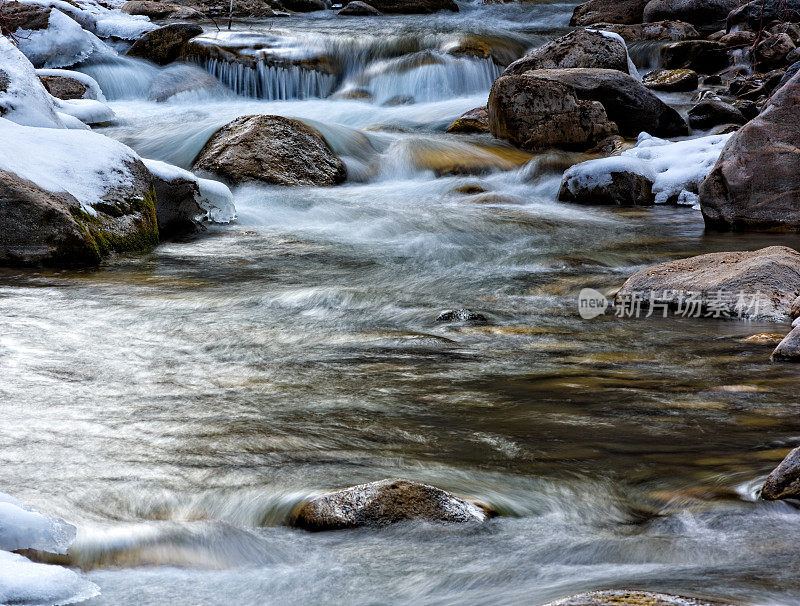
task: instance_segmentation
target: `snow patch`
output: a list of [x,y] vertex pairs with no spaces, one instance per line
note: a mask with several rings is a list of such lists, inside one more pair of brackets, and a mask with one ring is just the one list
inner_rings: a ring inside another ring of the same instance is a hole
[[99,587],[82,576],[64,567],[35,563],[20,555],[0,550],[0,604],[46,604],[55,606],[80,602],[99,595]]
[[179,179],[185,179],[197,183],[199,190],[199,195],[196,200],[199,206],[207,212],[206,219],[216,223],[229,223],[236,219],[236,211],[231,191],[225,184],[212,180],[199,178],[189,171],[161,161],[147,159],[143,159],[145,166],[154,176],[165,181],[171,181]]
[[70,544],[74,541],[76,533],[75,527],[58,518],[47,516],[22,505],[19,501],[8,495],[0,493],[0,549],[10,551],[21,549],[33,549],[47,551],[52,553],[65,554]]
[[636,146],[616,156],[583,162],[573,166],[564,173],[562,180],[571,193],[575,193],[579,190],[610,185],[612,173],[627,172],[644,176],[652,181],[656,205],[671,202],[695,206],[698,202],[697,192],[701,183],[713,168],[731,134],[714,135],[674,142],[654,137],[646,133],[640,133]]
[[83,99],[63,100],[54,98],[54,102],[62,114],[66,114],[75,118],[86,124],[99,124],[113,120],[115,117],[113,110],[105,104],[95,100],[89,99]]

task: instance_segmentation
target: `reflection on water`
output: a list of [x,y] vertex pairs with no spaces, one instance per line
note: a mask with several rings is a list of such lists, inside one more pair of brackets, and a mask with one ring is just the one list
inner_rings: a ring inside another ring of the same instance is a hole
[[[684,208],[596,209],[555,203],[559,175],[495,165],[478,175],[436,177],[420,150],[486,161],[488,139],[447,137],[440,132],[459,112],[485,102],[484,94],[396,108],[343,100],[264,102],[231,97],[158,103],[141,100],[113,103],[122,123],[106,130],[148,156],[188,165],[211,131],[239,114],[266,112],[297,116],[315,123],[360,176],[335,189],[240,188],[235,194],[240,222],[197,239],[163,245],[151,254],[116,259],[95,272],[0,272],[0,435],[3,490],[44,511],[66,517],[80,528],[68,561],[85,569],[104,592],[97,604],[217,604],[310,603],[538,604],[572,592],[607,587],[635,587],[776,604],[800,603],[797,575],[800,514],[791,505],[755,501],[759,481],[800,438],[798,369],[767,362],[772,346],[743,342],[750,334],[787,330],[773,325],[690,319],[579,320],[575,298],[584,285],[610,292],[642,265],[701,252],[799,244],[797,236],[705,234],[699,212]],[[476,529],[405,525],[385,530],[308,534],[283,527],[290,509],[308,494],[391,476],[421,480],[493,503],[504,515]],[[486,327],[440,325],[433,321],[443,308],[478,310],[492,320]],[[481,201],[451,191],[470,183],[498,196]],[[405,133],[366,128],[403,123]]]

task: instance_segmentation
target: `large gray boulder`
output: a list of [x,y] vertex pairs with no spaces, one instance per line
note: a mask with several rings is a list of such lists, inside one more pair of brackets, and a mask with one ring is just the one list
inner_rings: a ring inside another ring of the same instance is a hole
[[528,72],[522,75],[502,76],[493,83],[487,106],[490,131],[494,137],[505,139],[526,150],[533,151],[551,148],[576,149],[585,150],[611,135],[616,134],[617,128],[607,117],[602,105],[593,101],[581,101],[572,86],[534,75],[540,72]]
[[593,101],[601,103],[608,118],[616,124],[621,135],[633,137],[638,136],[643,131],[658,137],[674,137],[688,134],[688,127],[677,111],[667,105],[654,94],[630,75],[617,70],[601,69],[577,68],[575,69],[541,70],[526,72],[528,76],[564,84],[573,88],[578,99],[584,101]]
[[733,135],[724,148],[714,168],[699,189],[699,200],[706,225],[715,229],[752,230],[800,230],[800,121],[796,118],[800,112],[800,72],[775,93],[761,114],[746,124]]
[[680,20],[692,24],[702,32],[713,32],[725,28],[727,15],[739,5],[738,0],[649,0],[643,12],[643,22],[653,22],[665,20]]
[[768,500],[776,500],[794,498],[800,498],[800,448],[795,448],[786,456],[776,469],[771,472],[767,478],[761,490],[761,498]]
[[207,172],[216,175],[234,184],[253,182],[287,186],[331,186],[344,182],[347,174],[345,165],[335,154],[319,132],[300,121],[279,116],[253,115],[238,118],[214,133],[199,154],[194,163],[194,170]]
[[174,23],[146,33],[133,44],[126,54],[130,56],[147,60],[159,65],[165,65],[174,61],[179,58],[183,52],[187,42],[193,38],[203,33],[203,28],[196,24]]
[[692,305],[705,316],[724,317],[760,318],[775,320],[783,320],[789,317],[793,301],[800,295],[800,253],[788,247],[774,246],[754,251],[712,253],[663,263],[640,270],[628,279],[617,294],[617,301],[621,303],[639,301],[645,306],[651,299],[675,309]]
[[772,355],[772,359],[776,361],[791,362],[800,362],[800,326],[793,329],[777,346]]
[[767,29],[772,25],[786,22],[795,23],[800,22],[800,0],[754,0],[732,10],[727,17],[727,25],[728,31],[744,28],[758,32],[762,28]]
[[307,500],[296,507],[290,518],[290,525],[312,531],[337,530],[361,527],[380,527],[399,522],[416,521],[439,523],[481,523],[495,513],[484,504],[460,498],[433,486],[405,480],[389,479],[355,486]]
[[680,41],[699,38],[701,34],[691,25],[681,21],[661,21],[650,23],[626,24],[599,23],[592,27],[602,30],[619,34],[626,42],[642,40],[663,41]]
[[540,46],[509,65],[502,75],[517,75],[531,70],[567,68],[605,68],[629,73],[627,49],[624,44],[617,39],[594,31],[576,30]]
[[644,9],[649,0],[591,0],[579,5],[574,10],[570,22],[570,26],[586,26],[598,23],[629,24],[637,24],[642,22]]

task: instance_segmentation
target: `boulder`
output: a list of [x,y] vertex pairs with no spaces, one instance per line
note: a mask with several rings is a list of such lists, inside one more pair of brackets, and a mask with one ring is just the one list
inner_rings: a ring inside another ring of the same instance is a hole
[[701,73],[713,73],[723,69],[729,65],[727,46],[720,42],[705,40],[687,40],[666,45],[660,49],[660,63],[662,67],[669,69],[689,68]]
[[158,65],[165,65],[174,61],[181,55],[187,42],[191,39],[202,34],[204,30],[200,26],[193,24],[176,23],[165,26],[147,33],[136,41],[125,55],[147,60]]
[[601,103],[608,118],[616,124],[621,135],[634,137],[643,131],[659,137],[672,137],[686,135],[688,131],[687,125],[677,111],[665,104],[652,92],[631,76],[616,70],[581,68],[574,69],[528,71],[526,75],[567,85],[573,88],[578,99],[582,101],[595,101]]
[[489,121],[487,108],[484,106],[467,111],[454,121],[448,128],[446,132],[452,134],[489,133]]
[[782,22],[769,29],[769,32],[774,35],[784,33],[788,35],[796,46],[800,41],[800,25],[789,22]]
[[328,8],[328,4],[323,0],[281,0],[281,5],[288,10],[299,13],[305,13],[325,10]]
[[337,15],[348,16],[379,16],[383,14],[371,5],[359,0],[355,0],[350,2],[339,11]]
[[790,315],[792,319],[797,319],[800,315],[800,297],[798,297],[793,303],[791,307]]
[[648,176],[625,170],[624,166],[620,166],[618,170],[609,170],[602,179],[587,179],[584,174],[578,170],[568,170],[564,173],[558,195],[558,200],[567,202],[590,205],[618,205],[622,206],[653,205],[655,197],[652,191],[653,182]]
[[418,521],[437,523],[482,523],[494,514],[489,507],[480,503],[460,498],[433,486],[405,480],[388,479],[355,486],[306,500],[295,508],[290,517],[289,525],[311,531],[339,530],[363,527],[380,527],[399,522]]
[[592,26],[593,28],[618,34],[626,41],[650,40],[655,41],[679,41],[699,38],[700,34],[692,25],[681,21],[661,21],[652,23],[624,24],[599,23]]
[[793,329],[777,346],[772,355],[772,360],[786,362],[800,362],[800,326],[793,328]]
[[800,498],[800,448],[796,448],[789,452],[779,465],[768,476],[761,490],[761,498],[767,500],[776,500],[792,498]]
[[752,46],[754,44],[758,37],[756,33],[746,30],[740,30],[738,31],[728,33],[720,37],[718,41],[730,48],[743,48]]
[[746,121],[753,120],[760,112],[757,104],[748,100],[736,100],[731,105],[741,112]]
[[768,37],[762,40],[756,47],[754,52],[757,68],[761,71],[765,71],[785,64],[789,54],[796,49],[796,45],[788,34],[784,33],[780,33]]
[[287,186],[331,186],[341,183],[346,179],[347,173],[345,165],[335,154],[319,132],[300,121],[279,116],[253,115],[238,118],[215,132],[195,159],[194,170],[205,171],[219,176],[233,184],[256,182]]
[[673,70],[657,69],[646,74],[642,80],[642,84],[651,90],[655,90],[669,92],[683,92],[696,90],[699,83],[699,79],[697,73],[688,69],[677,69]]
[[[457,309],[453,310],[445,310],[439,313],[435,320],[437,323],[451,323],[474,324],[484,324],[488,323],[488,319],[483,314],[467,309]],[[484,192],[474,192],[477,193],[486,193]]]
[[8,25],[6,26],[13,32],[18,30],[33,31],[48,29],[51,10],[50,6],[24,3],[10,0],[2,3],[2,10],[3,18]]
[[122,6],[121,11],[126,14],[135,15],[146,16],[151,19],[158,20],[170,18],[175,19],[202,18],[204,15],[196,9],[186,6],[153,0],[130,0]]
[[738,6],[738,0],[649,0],[643,12],[643,22],[654,22],[664,20],[680,20],[692,24],[702,33],[711,33],[725,27],[728,14]]
[[429,14],[444,10],[455,12],[459,11],[458,5],[452,0],[370,0],[369,4],[382,13],[389,14]]
[[741,125],[746,123],[747,121],[743,115],[737,108],[732,105],[719,100],[708,100],[697,104],[690,109],[688,114],[689,125],[694,129],[706,130],[718,125],[727,124],[732,124]]
[[754,230],[777,229],[800,230],[800,122],[796,119],[800,108],[800,72],[775,93],[761,113],[736,132],[727,143],[715,167],[702,184],[699,191],[701,208],[707,226],[715,229]]
[[800,0],[754,0],[731,11],[727,17],[727,28],[729,32],[738,29],[749,29],[756,32],[760,31],[762,27],[767,28],[774,24],[785,23],[795,23],[800,22]]
[[493,136],[507,140],[524,149],[532,151],[550,148],[586,149],[618,131],[616,126],[608,120],[605,110],[599,102],[578,100],[574,87],[549,79],[535,76],[538,72],[529,72],[523,75],[502,76],[495,81],[490,92],[488,106],[489,127]]
[[775,246],[753,251],[711,253],[660,264],[640,270],[628,279],[617,294],[617,302],[639,300],[646,305],[653,296],[657,302],[673,308],[684,309],[691,305],[707,317],[760,318],[778,320],[788,318],[792,303],[800,293],[800,253],[786,247]]
[[39,76],[40,80],[49,94],[59,99],[65,100],[76,99],[82,99],[90,92],[88,87],[78,79],[65,76]]
[[153,173],[153,182],[156,199],[156,213],[159,230],[161,240],[200,231],[201,227],[198,218],[204,215],[205,211],[197,202],[200,192],[197,180],[178,175],[167,178]]
[[502,75],[517,75],[531,70],[569,68],[605,68],[629,73],[627,49],[624,44],[617,39],[594,31],[576,30],[541,46],[509,65]]
[[547,603],[543,606],[731,606],[719,601],[667,594],[633,590],[608,590],[606,591],[595,591],[571,596]]
[[630,24],[637,24],[642,22],[644,9],[648,0],[590,0],[579,5],[574,10],[570,22],[570,26],[587,26],[597,23]]

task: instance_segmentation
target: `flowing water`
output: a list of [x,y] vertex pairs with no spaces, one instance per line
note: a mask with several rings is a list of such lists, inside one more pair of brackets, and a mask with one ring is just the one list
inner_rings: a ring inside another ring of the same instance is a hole
[[[557,159],[532,160],[485,137],[455,137],[442,132],[459,113],[483,103],[499,65],[446,52],[467,35],[491,36],[509,50],[534,46],[567,25],[571,4],[532,4],[463,6],[461,14],[370,19],[308,16],[238,26],[238,31],[207,34],[252,54],[248,69],[201,58],[195,67],[158,68],[120,58],[82,67],[98,79],[120,120],[102,131],[132,146],[142,155],[187,167],[213,130],[241,114],[266,113],[298,117],[319,128],[348,165],[351,178],[341,187],[288,189],[248,186],[235,191],[238,222],[139,256],[117,258],[96,271],[0,272],[0,428],[3,490],[38,508],[66,518],[80,528],[69,559],[103,589],[95,604],[535,604],[583,590],[619,587],[684,592],[760,604],[800,604],[800,513],[789,504],[757,502],[759,481],[800,438],[798,368],[768,363],[771,346],[743,342],[755,332],[786,332],[786,326],[707,319],[579,319],[576,294],[584,286],[610,291],[644,264],[710,251],[800,244],[794,236],[704,233],[699,211],[686,208],[607,209],[559,205]],[[420,480],[492,503],[503,515],[477,528],[405,524],[390,529],[311,534],[284,526],[291,507],[310,495],[387,476]],[[490,318],[487,326],[449,326],[434,322],[440,310],[466,307]],[[322,54],[330,67],[323,76],[296,63]],[[452,176],[450,168],[465,165],[490,169],[477,176]],[[491,195],[469,197],[451,191],[473,183]],[[372,101],[341,98],[354,88],[369,91]],[[415,104],[384,104],[398,97],[414,97]],[[277,67],[264,58],[289,58]]]

